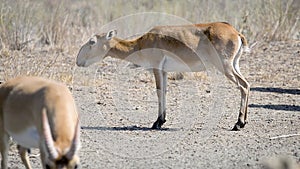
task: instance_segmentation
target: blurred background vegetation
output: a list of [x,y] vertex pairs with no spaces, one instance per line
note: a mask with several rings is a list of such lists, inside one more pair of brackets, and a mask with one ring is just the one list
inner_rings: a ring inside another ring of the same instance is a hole
[[[141,12],[161,12],[178,16],[183,18],[193,23],[198,23],[220,21],[224,21],[228,22],[245,35],[250,43],[258,41],[268,42],[269,41],[290,41],[295,40],[299,41],[300,37],[299,19],[300,13],[300,0],[294,0],[213,0],[119,0],[90,0],[86,1],[76,0],[0,0],[0,58],[5,58],[0,65],[0,71],[11,69],[12,72],[19,68],[6,66],[15,63],[24,63],[33,62],[36,69],[28,71],[24,74],[33,74],[38,71],[38,75],[42,73],[58,61],[61,57],[69,56],[74,59],[81,45],[92,35],[99,32],[100,27],[120,17]],[[46,65],[43,60],[39,64],[33,56],[37,55],[37,51],[39,56],[48,58]],[[28,60],[16,60],[26,52]],[[44,64],[42,70],[38,65]],[[142,26],[142,23],[136,26]]]
[[1,0],[0,21],[0,35],[2,48],[8,48],[14,50],[20,50],[30,45],[55,45],[62,48],[79,44],[94,32],[103,25],[113,20],[126,15],[142,12],[161,12],[175,15],[184,18],[193,23],[220,21],[225,21],[232,24],[252,41],[263,40],[271,41],[278,40],[282,40],[299,39],[299,26],[298,22],[300,14],[300,1],[296,0],[229,0],[142,0],[91,0],[87,1],[73,0],[46,0],[42,1],[38,0]]

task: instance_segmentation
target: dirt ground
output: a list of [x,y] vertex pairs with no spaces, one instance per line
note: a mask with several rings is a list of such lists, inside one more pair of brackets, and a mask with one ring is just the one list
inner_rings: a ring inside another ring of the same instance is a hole
[[[269,43],[259,43],[251,53],[243,55],[241,61],[241,71],[251,84],[251,90],[249,102],[249,122],[242,131],[230,131],[237,119],[240,102],[240,93],[236,86],[219,73],[211,72],[206,75],[187,73],[182,80],[169,80],[167,98],[167,121],[164,125],[162,130],[150,130],[151,125],[157,118],[157,101],[153,75],[149,72],[140,68],[130,68],[127,62],[107,58],[101,63],[85,68],[74,67],[75,56],[66,56],[66,64],[72,67],[74,75],[72,90],[80,112],[82,129],[81,134],[81,141],[82,147],[80,151],[81,168],[93,169],[104,168],[216,168],[224,169],[243,168],[262,168],[264,163],[274,157],[286,157],[290,159],[288,166],[295,162],[300,163],[300,42],[273,42]],[[21,164],[21,160],[17,155],[16,146],[12,144],[9,156],[9,168],[24,168]],[[39,155],[37,150],[33,150],[30,157],[33,168],[41,168]],[[275,166],[275,161],[270,163]]]

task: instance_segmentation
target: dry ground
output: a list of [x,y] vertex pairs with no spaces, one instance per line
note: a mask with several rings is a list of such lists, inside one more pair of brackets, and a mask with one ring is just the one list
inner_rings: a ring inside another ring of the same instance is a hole
[[[240,94],[236,87],[222,76],[216,73],[194,77],[189,74],[182,80],[169,80],[167,99],[167,120],[163,130],[148,130],[157,117],[157,102],[153,77],[147,70],[128,68],[127,63],[107,58],[103,63],[94,65],[88,68],[78,68],[74,66],[75,56],[61,55],[48,65],[52,67],[42,72],[45,76],[57,79],[62,79],[71,86],[81,115],[82,128],[81,133],[82,148],[80,152],[82,168],[220,168],[224,169],[241,168],[261,168],[264,161],[275,156],[287,156],[295,161],[300,162],[300,48],[300,42],[273,42],[269,43],[258,44],[251,54],[243,54],[241,62],[241,70],[250,82],[251,86],[251,93],[249,103],[249,123],[243,130],[236,132],[230,131],[237,119]],[[1,77],[14,76],[3,73],[9,69],[20,71],[26,67],[48,60],[49,53],[33,53],[29,54],[11,53],[11,55],[18,56],[13,61],[6,57],[0,58],[4,66],[0,67]],[[15,144],[11,146],[9,161],[10,168],[24,168],[21,163],[16,151]],[[34,150],[30,158],[34,168],[40,168],[38,151]]]

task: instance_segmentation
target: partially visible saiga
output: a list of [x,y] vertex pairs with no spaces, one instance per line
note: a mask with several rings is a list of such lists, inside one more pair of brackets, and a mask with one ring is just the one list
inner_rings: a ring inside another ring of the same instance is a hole
[[20,156],[26,168],[30,169],[31,167],[27,154],[27,150],[31,148],[39,148],[43,169],[76,169],[79,164],[79,157],[77,156],[77,152],[80,146],[80,132],[79,119],[74,100],[69,90],[65,85],[52,81],[36,77],[17,77],[19,78],[12,79],[4,83],[0,87],[0,147],[2,159],[1,162],[1,168],[6,169],[8,161],[9,139],[10,136],[17,142]]

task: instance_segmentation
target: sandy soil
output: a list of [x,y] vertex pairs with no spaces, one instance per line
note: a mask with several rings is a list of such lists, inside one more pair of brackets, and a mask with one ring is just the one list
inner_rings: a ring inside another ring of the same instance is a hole
[[[102,63],[94,65],[88,68],[75,68],[72,90],[80,112],[82,129],[81,134],[82,147],[80,153],[82,168],[218,168],[226,169],[241,168],[262,168],[265,161],[272,157],[287,156],[293,161],[300,163],[300,51],[300,42],[273,42],[266,44],[258,44],[251,54],[243,54],[241,62],[241,70],[251,85],[251,93],[249,103],[249,122],[243,130],[236,132],[230,131],[237,119],[240,99],[240,93],[234,85],[218,73],[212,72],[199,78],[186,73],[183,80],[168,80],[167,107],[167,121],[164,125],[162,130],[152,130],[148,129],[157,118],[157,100],[154,85],[154,79],[150,73],[140,68],[134,69],[128,67],[128,63],[111,59],[107,59]],[[10,168],[23,168],[13,143],[9,156]],[[41,168],[37,149],[33,150],[30,158],[34,168]],[[74,56],[66,56],[70,65],[74,65]]]

